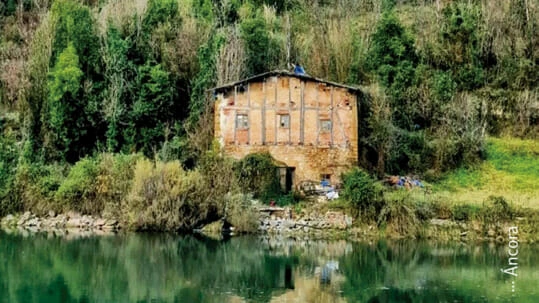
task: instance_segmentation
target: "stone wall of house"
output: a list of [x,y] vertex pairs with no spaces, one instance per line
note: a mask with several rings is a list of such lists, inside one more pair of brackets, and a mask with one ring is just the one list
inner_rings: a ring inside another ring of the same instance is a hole
[[293,184],[298,184],[302,181],[320,181],[321,175],[329,175],[332,183],[340,182],[340,175],[350,169],[353,165],[357,165],[357,155],[349,149],[343,148],[323,148],[311,146],[274,145],[270,146],[252,145],[227,145],[224,149],[225,153],[235,158],[240,159],[251,153],[268,152],[279,162],[286,164],[287,167],[295,167]]
[[347,89],[326,83],[302,79],[293,76],[281,75],[237,85],[217,95],[215,106],[215,136],[228,155],[237,158],[241,158],[250,153],[267,151],[278,161],[295,168],[294,184],[307,180],[319,181],[322,175],[330,175],[332,182],[338,182],[342,172],[357,164],[358,154],[358,108],[356,95]]

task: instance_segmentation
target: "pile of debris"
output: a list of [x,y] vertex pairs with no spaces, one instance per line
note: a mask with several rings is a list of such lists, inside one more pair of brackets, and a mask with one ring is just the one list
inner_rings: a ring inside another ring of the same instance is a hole
[[419,179],[417,176],[389,176],[384,179],[384,183],[392,187],[397,188],[404,188],[408,190],[412,189],[413,188],[424,188],[425,186]]
[[341,187],[340,184],[332,185],[329,180],[323,180],[319,182],[309,180],[305,180],[298,184],[298,188],[300,193],[306,196],[321,196],[325,197],[329,200],[333,200],[339,198],[339,191]]

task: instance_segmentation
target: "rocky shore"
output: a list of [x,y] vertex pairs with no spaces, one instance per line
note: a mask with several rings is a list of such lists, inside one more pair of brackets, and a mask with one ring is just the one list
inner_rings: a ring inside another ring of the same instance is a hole
[[30,212],[25,212],[19,216],[13,215],[8,215],[0,221],[0,225],[5,228],[15,228],[24,229],[37,232],[42,231],[76,229],[83,231],[117,231],[120,227],[119,222],[115,220],[109,220],[71,212],[64,214],[56,214],[53,212],[49,212],[47,216],[42,216],[40,217]]
[[[352,226],[353,221],[351,217],[341,212],[332,211],[328,211],[324,213],[311,213],[307,215],[298,215],[293,213],[290,208],[285,208],[273,207],[258,210],[260,214],[258,232],[262,234],[281,234],[285,235],[296,234],[315,234],[328,233],[334,231],[344,231],[348,229]],[[0,226],[5,229],[17,229],[26,230],[32,232],[42,232],[64,230],[97,231],[116,231],[122,228],[120,224],[117,220],[112,220],[71,212],[61,214],[57,214],[50,212],[44,216],[38,216],[30,212],[16,215],[8,215],[0,220]]]
[[[260,207],[258,211],[258,234],[262,236],[279,237],[298,239],[333,239],[366,240],[375,239],[380,237],[393,239],[406,238],[411,236],[391,232],[390,229],[381,230],[375,225],[353,225],[353,218],[341,211],[314,209],[297,213],[288,207]],[[117,220],[106,219],[70,212],[59,214],[51,212],[44,216],[38,216],[30,212],[26,212],[22,214],[10,215],[0,219],[0,228],[5,230],[18,231],[27,234],[42,232],[58,235],[90,235],[114,233],[123,228]],[[507,241],[507,235],[508,223],[504,224],[497,223],[485,225],[478,221],[461,222],[445,219],[432,219],[419,227],[411,237],[431,240],[464,242],[473,241],[485,241],[503,243]],[[533,243],[539,241],[537,235],[531,231],[530,227],[536,224],[522,218],[516,218],[517,225],[522,227],[519,241]],[[218,234],[224,232],[235,232],[233,227],[228,230],[224,230],[223,219],[194,231],[209,235]]]
[[349,216],[341,212],[333,211],[328,211],[324,213],[313,213],[306,215],[294,215],[290,208],[267,207],[259,209],[260,215],[260,224],[258,230],[262,232],[281,234],[300,233],[314,233],[324,231],[342,231],[351,227],[353,222],[352,217]]

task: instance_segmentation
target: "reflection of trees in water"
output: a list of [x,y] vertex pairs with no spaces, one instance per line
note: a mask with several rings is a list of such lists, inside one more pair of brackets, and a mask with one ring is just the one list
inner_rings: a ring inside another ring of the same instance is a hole
[[83,300],[91,302],[128,302],[156,300],[160,302],[225,302],[225,293],[231,293],[253,302],[269,302],[273,294],[293,287],[292,270],[298,263],[298,258],[294,256],[283,257],[270,255],[261,247],[256,239],[240,237],[224,242],[171,235],[129,235],[117,237],[97,237],[68,241],[58,238],[48,239],[41,234],[27,240],[17,236],[0,236],[0,260],[9,261],[0,263],[0,290],[6,290],[1,302],[43,302],[34,298],[46,297],[44,289],[51,289],[53,294],[61,292],[63,300],[52,299],[47,302],[79,302]]
[[[415,242],[381,242],[374,245],[362,244],[313,242],[278,242],[270,245],[259,238],[242,237],[221,241],[163,234],[133,234],[111,237],[95,237],[72,240],[37,235],[27,238],[0,233],[0,303],[9,302],[159,302],[226,302],[232,296],[237,296],[248,302],[264,302],[300,296],[307,302],[341,302],[341,293],[350,302],[454,302],[481,301],[481,295],[493,298],[492,293],[498,291],[503,280],[497,281],[497,274],[507,261],[505,246],[454,246],[426,244]],[[521,246],[518,259],[524,264],[539,264],[538,251]],[[338,270],[330,278],[330,285],[320,285],[321,273],[330,260],[338,261]],[[525,287],[533,279],[534,268],[519,268],[519,287]],[[477,290],[474,284],[495,282],[494,290]]]
[[[402,242],[380,242],[374,245],[360,244],[355,245],[352,254],[348,254],[339,259],[345,280],[342,286],[343,294],[350,302],[483,302],[487,298],[497,298],[493,293],[492,284],[499,276],[499,270],[507,260],[506,253],[503,246],[494,247],[487,245],[470,246],[464,245],[450,245],[404,241]],[[510,289],[505,289],[505,296],[510,295]],[[482,288],[477,288],[482,284],[486,286]]]
[[472,302],[472,295],[468,299],[465,295],[457,293],[459,291],[419,291],[412,289],[405,289],[403,290],[399,289],[392,288],[379,291],[378,293],[366,301],[368,303],[391,303],[395,302],[404,303],[410,303],[423,302],[427,303],[438,302]]

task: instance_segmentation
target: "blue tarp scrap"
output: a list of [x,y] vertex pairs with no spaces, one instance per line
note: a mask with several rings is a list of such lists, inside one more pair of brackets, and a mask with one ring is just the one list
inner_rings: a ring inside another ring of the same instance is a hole
[[304,75],[306,74],[304,68],[301,66],[297,64],[294,67],[294,73],[297,75]]

